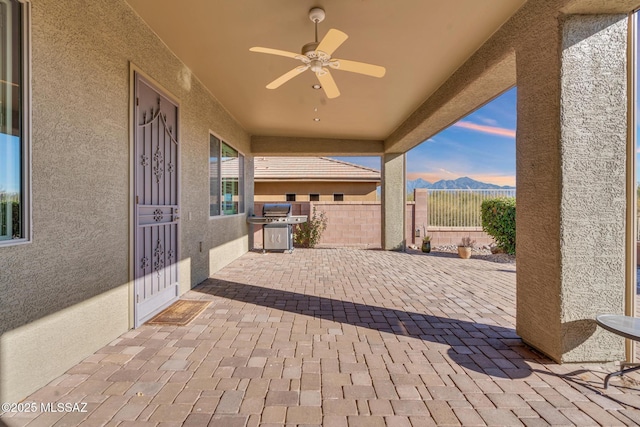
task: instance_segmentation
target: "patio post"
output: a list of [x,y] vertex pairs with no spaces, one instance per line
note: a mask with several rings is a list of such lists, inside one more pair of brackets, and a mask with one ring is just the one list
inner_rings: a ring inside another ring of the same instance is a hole
[[628,131],[627,104],[628,91],[627,58],[628,19],[626,14],[601,15],[569,15],[559,18],[551,16],[539,20],[520,42],[516,53],[518,94],[517,143],[517,332],[525,341],[559,362],[580,362],[622,360],[625,354],[623,340],[597,328],[594,319],[598,313],[624,314],[625,265],[626,156]]
[[405,229],[406,190],[405,175],[405,153],[391,153],[389,154],[384,154],[382,160],[382,197],[381,201],[382,215],[382,247],[386,250],[406,250]]

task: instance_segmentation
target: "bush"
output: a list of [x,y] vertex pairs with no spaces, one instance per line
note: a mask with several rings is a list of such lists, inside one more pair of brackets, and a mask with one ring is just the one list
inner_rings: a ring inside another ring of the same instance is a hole
[[312,214],[308,219],[306,223],[298,224],[294,234],[294,241],[297,246],[308,248],[314,248],[319,242],[322,234],[325,230],[327,226],[327,219],[325,213],[321,210],[318,214],[314,205]]
[[516,244],[516,198],[502,197],[483,200],[481,207],[482,219],[482,226],[483,230],[494,238],[498,247],[502,249],[509,254],[515,254]]

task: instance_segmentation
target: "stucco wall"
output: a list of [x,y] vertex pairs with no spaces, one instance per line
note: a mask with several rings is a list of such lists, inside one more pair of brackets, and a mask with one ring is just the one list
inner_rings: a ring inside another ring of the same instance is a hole
[[401,250],[406,247],[405,234],[405,228],[406,180],[405,153],[400,154],[385,154],[382,159],[382,174],[383,178],[382,189],[382,248],[388,250]]
[[[33,192],[33,242],[0,250],[0,401],[17,401],[125,331],[129,326],[129,221],[130,215],[129,156],[130,60],[180,101],[182,235],[180,248],[181,290],[185,291],[248,249],[247,227],[244,215],[211,220],[208,215],[208,181],[209,129],[217,133],[251,160],[249,136],[156,37],[122,0],[82,1],[32,0]],[[252,200],[252,167],[248,166],[246,174],[246,199]]]
[[620,360],[624,358],[622,340],[597,328],[593,320],[596,314],[608,312],[622,314],[625,288],[624,260],[625,240],[625,179],[627,124],[626,15],[579,16],[539,18],[524,27],[530,38],[523,38],[517,54],[518,92],[517,178],[518,184],[517,249],[518,257],[517,332],[523,339],[557,360],[562,362]]
[[309,194],[320,194],[320,201],[333,201],[333,195],[337,193],[344,194],[344,201],[374,201],[377,199],[376,194],[376,188],[378,184],[374,182],[269,182],[255,182],[255,201],[286,201],[285,194],[296,194],[296,201],[309,201]]
[[[595,16],[568,16],[563,23],[562,64],[560,76],[562,113],[560,154],[561,158],[563,195],[560,203],[561,221],[561,254],[564,267],[562,271],[562,296],[563,304],[560,321],[564,338],[562,347],[563,361],[570,361],[624,359],[617,345],[602,345],[601,328],[597,330],[591,319],[603,312],[624,314],[625,260],[627,113],[627,15],[620,14]],[[622,341],[619,337],[605,334],[610,343]],[[599,294],[599,302],[591,301],[590,295]]]

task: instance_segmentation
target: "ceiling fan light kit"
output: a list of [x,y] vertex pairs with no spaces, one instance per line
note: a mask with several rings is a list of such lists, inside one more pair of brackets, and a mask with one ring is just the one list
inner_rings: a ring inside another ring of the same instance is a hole
[[306,44],[302,47],[301,54],[269,48],[259,47],[252,47],[249,51],[288,57],[299,60],[304,64],[289,71],[267,85],[267,89],[275,89],[308,69],[315,73],[328,98],[336,98],[341,94],[328,68],[378,77],[383,77],[386,71],[384,67],[360,62],[332,58],[332,54],[347,40],[348,35],[336,29],[330,29],[322,40],[318,42],[317,24],[323,21],[326,15],[322,8],[312,8],[309,12],[309,18],[315,25],[315,41]]

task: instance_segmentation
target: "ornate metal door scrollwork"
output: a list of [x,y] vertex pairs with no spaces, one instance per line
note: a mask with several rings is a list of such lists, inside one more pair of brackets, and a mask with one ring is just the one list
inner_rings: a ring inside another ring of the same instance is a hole
[[135,323],[138,327],[159,310],[178,297],[179,220],[179,187],[178,106],[140,75],[136,73],[134,124],[135,128],[133,162],[134,167],[135,215],[134,249],[135,253]]

